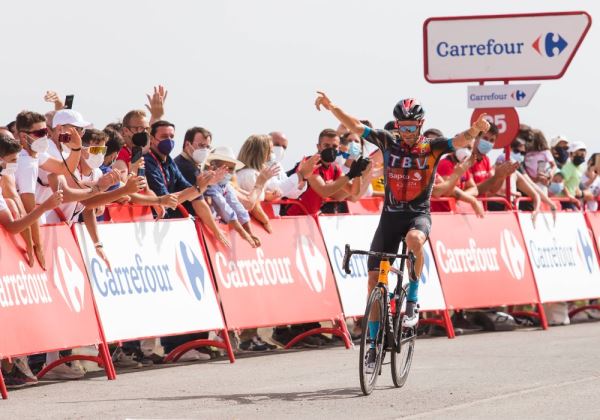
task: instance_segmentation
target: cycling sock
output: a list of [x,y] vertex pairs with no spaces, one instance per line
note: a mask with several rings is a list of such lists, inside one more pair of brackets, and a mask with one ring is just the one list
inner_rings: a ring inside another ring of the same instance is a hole
[[409,281],[407,296],[407,301],[412,302],[417,302],[418,298],[418,293],[419,281],[411,281],[413,280]]
[[370,339],[371,337],[371,348],[375,348],[375,342],[377,335],[379,329],[380,323],[379,321],[369,321],[368,323],[369,335]]

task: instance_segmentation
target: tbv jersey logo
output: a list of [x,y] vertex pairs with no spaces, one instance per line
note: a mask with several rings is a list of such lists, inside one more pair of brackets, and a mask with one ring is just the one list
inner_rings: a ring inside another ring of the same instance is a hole
[[58,291],[71,311],[77,312],[81,312],[84,306],[85,284],[85,277],[84,275],[69,253],[62,248],[58,246],[54,259],[53,281]]
[[593,255],[594,251],[589,241],[589,237],[580,230],[578,229],[577,234],[578,232],[578,238],[579,240],[577,244],[577,250],[580,257],[585,263],[589,273],[593,273],[593,264],[594,260]]
[[327,273],[327,261],[320,251],[315,243],[307,236],[302,235],[298,237],[296,247],[296,267],[309,287],[311,291],[319,293],[325,290]]
[[[189,294],[199,301],[202,300],[204,293],[204,286],[205,272],[203,265],[187,244],[180,240],[179,247],[179,256],[181,257],[176,259],[176,268],[179,279],[180,278]],[[183,274],[182,265],[184,266],[186,276]],[[189,280],[189,286],[185,279],[187,277]]]
[[567,41],[558,33],[548,32],[547,34],[541,35],[533,42],[532,46],[540,55],[552,58],[561,54],[565,50],[568,45]]

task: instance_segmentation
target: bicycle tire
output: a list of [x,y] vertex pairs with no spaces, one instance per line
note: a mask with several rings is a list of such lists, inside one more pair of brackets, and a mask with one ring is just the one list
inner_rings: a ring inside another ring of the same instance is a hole
[[395,387],[400,388],[406,383],[412,362],[414,351],[414,346],[416,338],[416,332],[417,326],[407,328],[402,326],[403,315],[400,310],[406,302],[406,290],[402,287],[396,304],[397,312],[393,318],[393,326],[394,346],[390,352],[391,364],[391,369],[392,379]]
[[[382,287],[375,287],[369,296],[365,312],[362,323],[362,332],[360,345],[359,374],[361,389],[364,395],[369,395],[373,390],[380,372],[383,359],[386,316],[386,308],[384,308],[384,300],[383,293],[386,293]],[[371,342],[368,323],[371,312],[375,304],[379,304],[379,316],[380,328],[375,340],[376,360],[375,368],[372,373],[366,373],[366,358],[367,352],[371,346]]]

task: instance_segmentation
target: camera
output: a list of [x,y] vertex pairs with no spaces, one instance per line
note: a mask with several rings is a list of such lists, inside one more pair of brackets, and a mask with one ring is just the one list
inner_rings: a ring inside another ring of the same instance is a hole
[[61,143],[69,143],[71,140],[71,134],[69,133],[60,133],[58,137],[58,141]]

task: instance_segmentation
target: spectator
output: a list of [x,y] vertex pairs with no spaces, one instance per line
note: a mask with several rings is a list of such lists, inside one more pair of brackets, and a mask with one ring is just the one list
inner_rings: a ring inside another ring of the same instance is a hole
[[[183,151],[174,160],[184,178],[191,184],[193,184],[202,171],[207,158],[210,153],[210,147],[212,140],[212,134],[204,128],[200,127],[194,127],[186,131],[184,138]],[[205,200],[200,199],[186,202],[185,201],[184,206],[188,212],[198,217],[216,238],[227,247],[231,246],[227,237],[218,227],[209,207]]]
[[552,139],[551,144],[551,153],[554,159],[556,166],[560,169],[567,161],[569,157],[569,151],[568,153],[569,146],[569,142],[564,136],[560,135]]
[[[583,164],[585,162],[587,150],[586,145],[580,141],[575,141],[570,144],[569,151],[569,160],[565,163],[561,169],[564,179],[565,188],[571,196],[572,196],[577,200],[583,199],[582,192],[579,187],[581,182],[582,177],[585,171]],[[564,208],[569,208],[573,209],[575,202],[571,203],[562,203]]]
[[[216,171],[219,168],[223,168],[227,172],[223,178],[216,184],[211,185],[206,191],[205,195],[210,201],[210,205],[213,211],[220,220],[234,230],[254,248],[260,246],[260,240],[252,231],[250,225],[250,216],[248,212],[240,202],[237,197],[234,189],[230,182],[235,171],[243,168],[244,164],[235,158],[232,151],[229,147],[218,147],[208,156],[207,161],[211,169]],[[262,185],[257,183],[256,190],[262,190],[267,179],[262,179]]]
[[549,149],[546,138],[540,130],[532,130],[532,141],[529,146],[525,155],[524,165],[527,173],[532,180],[541,190],[546,192],[552,174],[555,170],[556,166],[553,156]]
[[590,211],[598,211],[598,201],[600,198],[600,176],[598,176],[600,165],[600,153],[593,153],[587,163],[587,167],[585,173],[582,175],[580,188],[583,193],[583,197],[586,207]]
[[360,182],[352,182],[352,179],[360,175],[362,172],[350,171],[348,174],[344,175],[339,165],[335,163],[340,142],[339,137],[335,130],[329,129],[325,129],[319,135],[317,150],[321,157],[321,165],[315,169],[312,175],[307,179],[308,183],[307,190],[298,198],[304,208],[297,205],[291,205],[285,214],[290,215],[317,214],[326,198],[341,199],[345,199],[349,196],[354,199],[358,198],[361,186]]

